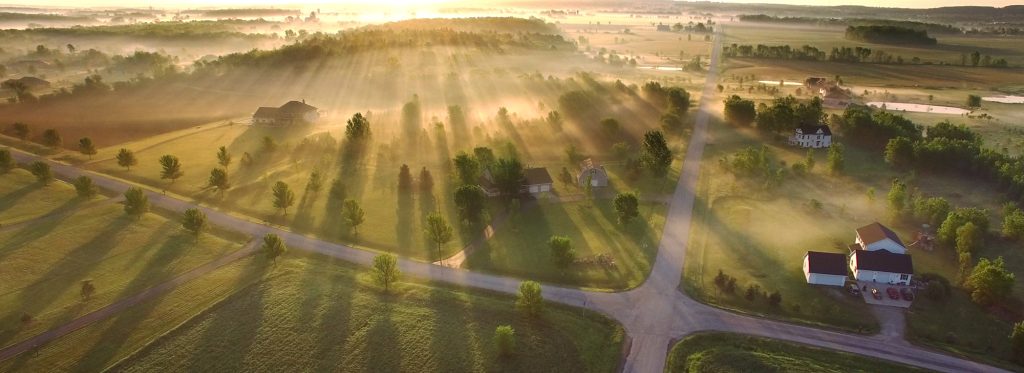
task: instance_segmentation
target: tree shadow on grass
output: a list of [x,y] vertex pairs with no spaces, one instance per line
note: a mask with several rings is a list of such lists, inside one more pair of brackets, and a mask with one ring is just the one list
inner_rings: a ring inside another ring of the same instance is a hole
[[489,340],[481,340],[472,334],[469,328],[477,324],[472,315],[474,306],[472,302],[474,297],[461,292],[455,292],[441,287],[431,286],[427,298],[427,306],[432,312],[433,319],[429,321],[423,320],[431,323],[433,335],[430,339],[430,355],[435,357],[438,365],[428,368],[441,372],[449,372],[464,371],[471,367],[483,366],[474,362],[479,356],[471,352],[476,350],[490,347]]
[[316,198],[317,193],[313,192],[308,189],[303,189],[303,192],[299,202],[295,208],[291,223],[291,228],[297,232],[302,233],[309,233],[313,231],[315,223],[312,213]]
[[[311,358],[317,362],[316,371],[329,371],[337,368],[338,359],[330,357],[346,355],[346,342],[352,333],[352,329],[349,323],[352,319],[353,298],[359,285],[353,271],[337,271],[333,260],[317,260],[327,271],[328,281],[319,281],[318,286],[328,286],[326,290],[315,292],[308,292],[303,303],[315,305],[319,309],[324,309],[323,314],[315,315],[310,313],[308,318],[299,318],[306,325],[315,325],[317,330],[316,347],[315,351],[311,351]],[[310,278],[310,282],[316,281]],[[322,272],[318,275],[326,274]]]
[[[135,221],[133,217],[123,216],[114,220],[101,232],[88,241],[80,245],[66,254],[63,259],[56,263],[45,273],[39,276],[40,280],[27,286],[20,292],[21,304],[20,308],[21,312],[12,313],[0,320],[0,325],[16,325],[22,314],[36,315],[48,307],[69,287],[76,285],[96,266],[102,261],[94,258],[104,258],[114,245],[110,243],[111,238],[116,236],[129,225]],[[17,334],[17,330],[9,330],[0,334],[0,345],[6,344]],[[58,278],[63,281],[51,281]]]
[[411,252],[413,242],[414,228],[413,215],[414,217],[413,206],[414,202],[411,192],[407,191],[397,191],[397,198],[396,219],[395,232],[399,251],[407,253]]
[[32,192],[47,187],[37,182],[32,182],[34,183],[27,184],[11,192],[1,196],[0,201],[0,213],[12,208],[18,204],[23,198]]
[[395,306],[392,302],[396,302],[389,294],[380,295],[379,304],[367,332],[366,340],[367,344],[368,358],[365,362],[364,371],[373,372],[395,372],[402,371],[401,366],[402,359],[401,354],[401,342],[396,328],[392,319]]
[[5,242],[0,243],[0,259],[14,252],[18,249],[51,233],[67,219],[75,215],[75,209],[81,205],[84,200],[76,198],[66,202],[56,209],[48,216],[38,221],[28,222]]

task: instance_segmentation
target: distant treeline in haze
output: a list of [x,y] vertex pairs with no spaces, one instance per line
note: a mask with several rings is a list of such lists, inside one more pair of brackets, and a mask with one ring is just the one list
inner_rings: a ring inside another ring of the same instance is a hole
[[883,44],[900,44],[923,45],[937,45],[937,39],[929,37],[926,31],[897,26],[874,26],[847,26],[845,33],[845,38],[851,40]]

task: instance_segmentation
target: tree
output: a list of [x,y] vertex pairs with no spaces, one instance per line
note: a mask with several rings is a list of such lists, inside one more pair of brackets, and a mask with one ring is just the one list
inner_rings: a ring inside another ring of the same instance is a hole
[[182,176],[183,174],[180,163],[177,157],[172,155],[164,155],[158,160],[162,168],[161,175],[161,179],[170,179],[172,183]]
[[497,351],[499,356],[509,356],[514,352],[516,343],[515,332],[511,325],[503,325],[496,327],[493,342]]
[[956,230],[956,251],[961,253],[966,252],[972,253],[977,252],[982,242],[982,232],[979,231],[976,225],[971,222],[967,222]]
[[975,267],[967,281],[966,286],[971,292],[972,301],[980,305],[987,306],[1005,299],[1011,294],[1015,279],[1015,275],[1005,269],[1003,257],[999,257],[995,260],[991,261],[986,258],[982,258]]
[[886,162],[894,166],[901,167],[909,166],[914,159],[914,143],[911,139],[901,136],[889,140],[885,148],[884,156]]
[[1024,238],[1024,211],[1014,207],[1005,214],[1002,226],[1002,233],[1004,237],[1016,240]]
[[412,186],[412,177],[409,168],[405,163],[400,166],[400,170],[398,178],[398,189],[401,191],[407,191],[411,190]]
[[566,147],[565,151],[568,163],[572,165],[577,165],[587,157],[580,152],[575,144],[570,144]]
[[59,148],[62,144],[62,138],[58,131],[54,129],[48,129],[43,132],[42,140],[43,145],[52,148]]
[[525,180],[525,176],[522,165],[518,159],[514,158],[502,158],[495,161],[491,171],[494,183],[503,196],[510,198],[518,195]]
[[491,166],[495,162],[496,158],[492,150],[488,147],[476,147],[473,151],[474,156],[478,163],[481,168],[485,169]]
[[283,241],[277,234],[271,233],[267,233],[263,238],[263,244],[261,248],[267,258],[273,261],[276,267],[276,262],[277,258],[283,255],[287,250],[287,248]]
[[199,238],[202,232],[208,228],[207,218],[205,214],[197,208],[189,208],[184,211],[181,223],[183,228],[193,234],[197,242]]
[[323,181],[322,179],[322,175],[319,170],[313,170],[310,174],[308,181],[307,180],[306,190],[315,193],[321,189]]
[[602,133],[605,137],[609,139],[613,139],[617,138],[620,133],[621,129],[621,125],[617,119],[611,118],[605,118],[600,121],[599,124]]
[[294,202],[294,192],[292,192],[287,184],[282,181],[277,181],[272,188],[273,204],[275,208],[281,209],[284,215],[287,216],[287,211],[288,207],[292,206]]
[[898,179],[893,179],[890,190],[887,196],[888,205],[891,218],[894,220],[901,218],[904,214],[907,208],[908,193],[906,184]]
[[[673,133],[680,133],[684,128],[685,123],[682,117],[677,113],[673,111],[670,111],[663,114],[660,119],[661,126],[666,132]],[[618,137],[610,136],[611,139],[615,139]]]
[[427,236],[436,246],[439,260],[441,257],[441,250],[442,246],[450,241],[453,237],[453,229],[440,213],[435,212],[428,215],[426,219],[426,223],[425,232]]
[[983,234],[988,231],[989,224],[988,217],[988,210],[977,208],[959,208],[949,213],[937,231],[938,240],[947,245],[954,246],[956,238],[956,231],[962,226],[968,222],[974,223]]
[[357,227],[364,222],[364,212],[356,200],[348,199],[343,202],[342,213],[344,219],[348,225],[352,228],[355,235],[358,235],[358,231]]
[[828,162],[830,171],[834,173],[841,173],[845,167],[844,148],[842,144],[838,143],[833,143],[829,148],[827,160]]
[[370,122],[360,113],[356,113],[347,122],[345,133],[348,140],[354,142],[364,140],[370,136]]
[[433,179],[431,174],[429,170],[425,167],[423,167],[419,175],[419,189],[424,192],[430,192],[434,185]]
[[129,171],[131,166],[137,165],[137,160],[133,152],[125,148],[121,148],[116,156],[117,161],[119,166],[124,167]]
[[477,222],[481,216],[485,206],[487,197],[484,190],[479,185],[463,185],[455,189],[454,196],[454,200],[459,212],[460,218],[470,222]]
[[1015,324],[1009,337],[1011,341],[1011,350],[1015,359],[1019,363],[1024,363],[1024,320]]
[[124,210],[127,214],[132,215],[140,216],[149,210],[149,204],[148,197],[139,187],[129,187],[124,193],[125,202],[124,203]]
[[388,254],[381,254],[374,257],[373,262],[373,270],[374,280],[380,285],[384,287],[384,291],[388,292],[392,284],[398,280],[401,274],[397,264],[397,259],[394,255]]
[[969,251],[962,251],[957,253],[958,273],[958,280],[960,284],[966,284],[972,272],[973,265],[973,254]]
[[82,175],[75,179],[72,183],[75,189],[78,196],[84,198],[89,198],[96,195],[98,191],[93,182],[88,176]]
[[32,175],[34,175],[39,182],[45,185],[52,181],[53,177],[49,164],[42,161],[37,161],[30,164],[29,169]]
[[973,67],[977,67],[980,61],[981,57],[981,56],[980,52],[976,51],[975,51],[970,54],[971,64]]
[[230,188],[230,184],[226,170],[221,168],[214,168],[211,172],[208,181],[208,187],[216,188],[219,192],[223,192]]
[[619,193],[614,200],[614,207],[617,213],[620,224],[627,224],[631,221],[639,216],[639,206],[638,199],[635,193],[629,192],[624,193]]
[[220,146],[217,154],[218,164],[220,165],[226,170],[230,164],[232,160],[232,155],[230,154],[225,146]]
[[781,304],[782,298],[782,296],[780,292],[776,290],[769,295],[767,299],[768,303],[773,307],[777,307]]
[[458,178],[463,185],[477,184],[479,180],[481,171],[479,163],[475,158],[464,152],[459,152],[456,156],[453,161]]
[[666,91],[666,95],[668,103],[668,110],[680,114],[685,114],[690,106],[690,95],[685,89],[677,87],[671,87]]
[[933,227],[939,227],[947,217],[951,209],[949,202],[941,197],[924,198],[919,196],[913,199],[913,215],[916,220],[929,224]]
[[528,316],[535,317],[539,316],[543,310],[543,303],[542,290],[539,283],[532,281],[523,281],[520,285],[517,295],[516,304],[517,309],[527,314]]
[[29,133],[30,135],[30,130],[28,125],[24,123],[16,122],[12,124],[12,129],[16,137],[23,141],[27,140]]
[[88,136],[80,139],[78,146],[81,153],[88,156],[91,161],[93,155],[97,154],[97,150],[92,140]]
[[548,245],[551,250],[553,262],[560,268],[565,268],[572,264],[575,259],[576,253],[570,238],[556,235],[549,238]]
[[660,178],[666,176],[672,161],[672,151],[668,148],[667,143],[662,132],[656,131],[649,131],[644,134],[640,159],[642,165],[654,176]]
[[12,155],[9,149],[0,149],[0,174],[7,173],[15,167],[15,163]]
[[981,107],[981,97],[978,95],[969,94],[967,98],[967,106],[970,108],[975,109]]
[[275,152],[277,150],[278,146],[277,142],[273,138],[269,136],[265,136],[262,138],[261,149],[264,155],[268,155]]
[[754,122],[756,116],[756,112],[754,102],[750,100],[745,100],[737,95],[733,95],[724,101],[724,115],[725,119],[733,124],[747,126]]
[[96,288],[91,279],[81,280],[80,287],[80,296],[83,301],[87,301],[96,293]]

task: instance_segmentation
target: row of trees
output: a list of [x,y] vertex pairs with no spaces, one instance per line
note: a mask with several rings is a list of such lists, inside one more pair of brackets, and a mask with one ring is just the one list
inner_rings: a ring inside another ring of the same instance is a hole
[[778,133],[788,133],[800,125],[815,125],[821,123],[825,116],[821,99],[816,97],[806,102],[802,102],[791,96],[776,98],[770,104],[762,103],[755,107],[753,100],[744,99],[737,95],[733,95],[724,100],[724,117],[731,123],[745,126],[756,122],[758,128],[766,131]]

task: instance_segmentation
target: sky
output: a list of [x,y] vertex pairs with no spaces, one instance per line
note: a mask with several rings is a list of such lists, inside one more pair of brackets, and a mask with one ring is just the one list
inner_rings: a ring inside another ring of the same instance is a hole
[[[159,8],[202,7],[228,6],[233,7],[252,6],[271,6],[286,7],[290,4],[297,5],[301,4],[316,5],[343,4],[367,4],[367,1],[347,0],[298,0],[294,1],[268,0],[178,0],[172,1],[134,0],[27,0],[13,4],[0,0],[0,4],[27,6],[28,5],[74,7],[102,6],[107,7],[146,7],[151,6]],[[888,7],[915,8],[928,8],[946,6],[972,5],[979,6],[995,6],[999,7],[1018,4],[1024,4],[1024,0],[976,0],[968,3],[961,0],[716,0],[721,2],[744,3],[772,3],[806,5],[858,5]],[[448,0],[378,0],[371,3],[378,4],[384,4],[400,7],[412,7],[436,5],[452,2]]]

